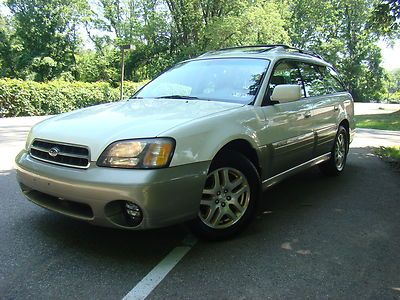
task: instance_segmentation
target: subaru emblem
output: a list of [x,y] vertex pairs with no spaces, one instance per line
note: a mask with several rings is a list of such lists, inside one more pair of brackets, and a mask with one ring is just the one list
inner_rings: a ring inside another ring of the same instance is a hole
[[48,152],[48,153],[51,157],[55,157],[60,153],[60,149],[57,147],[52,147]]

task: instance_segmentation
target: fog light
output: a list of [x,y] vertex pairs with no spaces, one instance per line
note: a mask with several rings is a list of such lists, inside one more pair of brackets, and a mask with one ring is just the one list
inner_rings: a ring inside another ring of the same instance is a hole
[[132,226],[137,226],[142,221],[143,217],[140,207],[132,202],[126,201],[125,206],[125,210],[128,223]]

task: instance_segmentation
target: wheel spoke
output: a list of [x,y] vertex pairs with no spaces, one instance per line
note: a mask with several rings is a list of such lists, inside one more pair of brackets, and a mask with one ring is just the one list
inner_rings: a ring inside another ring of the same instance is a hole
[[208,216],[207,214],[206,222],[211,223],[211,221],[213,218],[216,212],[217,208],[216,206],[210,206],[210,210]]
[[213,174],[214,182],[214,190],[220,189],[221,186],[220,181],[220,180],[218,172],[214,172]]
[[213,200],[207,200],[203,199],[200,201],[200,205],[201,205],[210,206],[208,207],[212,206],[213,202]]
[[214,225],[220,225],[218,224],[222,221],[221,220],[225,214],[224,213],[221,209],[218,209],[218,212],[216,217],[212,223]]
[[211,189],[203,189],[203,192],[202,193],[206,195],[215,195],[215,188]]
[[222,172],[223,184],[225,187],[230,185],[229,172],[229,170],[227,169],[223,169]]
[[228,208],[226,212],[226,214],[230,217],[233,222],[235,220],[239,217],[230,209],[232,208]]
[[248,191],[248,187],[249,186],[246,185],[242,186],[239,190],[234,193],[235,197],[238,198],[244,193]]
[[231,203],[235,208],[236,209],[241,213],[245,210],[244,209],[240,204],[237,199],[234,199],[236,200]]
[[241,177],[239,177],[233,181],[231,183],[230,188],[233,190],[243,183],[243,177],[239,176]]

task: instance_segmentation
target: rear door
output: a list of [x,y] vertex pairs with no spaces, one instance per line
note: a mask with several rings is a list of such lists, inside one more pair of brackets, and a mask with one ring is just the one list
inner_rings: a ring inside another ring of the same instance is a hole
[[330,67],[314,65],[307,63],[300,63],[299,66],[302,77],[305,85],[306,95],[313,103],[312,118],[314,129],[316,135],[314,155],[316,157],[327,153],[331,151],[336,134],[338,125],[338,117],[341,107],[340,108],[341,97],[340,92],[343,88],[339,81],[332,76]]

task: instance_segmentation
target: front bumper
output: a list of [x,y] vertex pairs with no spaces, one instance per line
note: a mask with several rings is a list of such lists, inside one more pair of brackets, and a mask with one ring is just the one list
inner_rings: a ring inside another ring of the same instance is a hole
[[[57,212],[98,225],[131,229],[142,229],[162,227],[192,219],[197,215],[202,191],[206,178],[210,162],[201,162],[163,169],[147,170],[122,169],[98,167],[93,163],[85,170],[59,166],[39,161],[33,158],[24,150],[16,156],[17,179],[25,196],[31,201],[38,205]],[[143,221],[136,227],[127,226],[123,220],[123,212],[119,205],[112,205],[119,200],[131,201],[140,207],[143,213]]]

